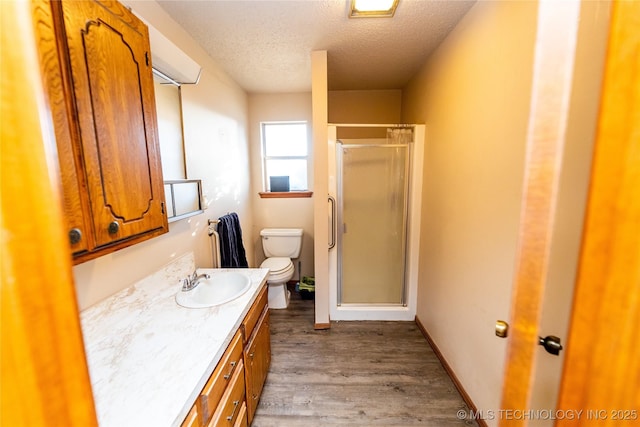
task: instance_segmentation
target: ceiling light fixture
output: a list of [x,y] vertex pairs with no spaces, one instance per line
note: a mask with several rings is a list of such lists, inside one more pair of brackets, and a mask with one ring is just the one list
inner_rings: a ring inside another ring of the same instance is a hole
[[399,0],[351,0],[351,8],[349,18],[369,17],[392,17],[394,14]]

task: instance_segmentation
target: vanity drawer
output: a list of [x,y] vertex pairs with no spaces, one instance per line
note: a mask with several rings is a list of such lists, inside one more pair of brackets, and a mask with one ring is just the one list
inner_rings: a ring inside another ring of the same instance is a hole
[[243,336],[244,334],[243,342],[246,343],[249,339],[256,325],[262,314],[264,307],[266,307],[268,298],[268,292],[267,285],[265,284],[259,294],[254,303],[250,309],[244,320],[242,324]]
[[229,385],[225,391],[215,412],[207,427],[234,427],[244,407],[246,408],[245,399],[245,384],[244,367],[241,359],[239,364],[235,370]]
[[201,425],[200,416],[197,405],[194,405],[181,425],[181,427],[198,427]]
[[216,409],[233,377],[238,371],[243,372],[242,363],[243,348],[242,341],[242,333],[237,331],[228,347],[205,386],[200,397],[203,419],[205,425]]

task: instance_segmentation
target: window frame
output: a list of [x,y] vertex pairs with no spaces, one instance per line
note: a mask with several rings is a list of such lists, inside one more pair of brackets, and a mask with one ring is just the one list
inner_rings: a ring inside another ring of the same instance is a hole
[[[310,157],[309,136],[309,122],[304,120],[293,120],[291,121],[266,121],[260,122],[260,136],[261,152],[262,174],[262,185],[263,191],[259,193],[261,197],[276,197],[280,198],[287,197],[311,197],[312,193],[309,188],[309,173],[310,169],[309,164]],[[304,156],[267,156],[266,151],[266,134],[265,130],[267,126],[274,125],[301,125],[305,125],[305,135],[306,151],[308,153]],[[267,174],[267,164],[269,160],[304,160],[306,164],[306,189],[302,190],[292,190],[288,192],[272,192],[269,183],[269,177]]]

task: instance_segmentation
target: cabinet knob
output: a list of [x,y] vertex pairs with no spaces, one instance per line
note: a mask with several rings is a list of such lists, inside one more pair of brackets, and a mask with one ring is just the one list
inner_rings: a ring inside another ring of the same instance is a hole
[[109,234],[115,234],[118,232],[119,228],[119,223],[116,221],[114,221],[109,224],[108,229]]
[[80,242],[82,238],[82,233],[80,229],[78,228],[74,228],[69,231],[69,238],[70,242],[72,245],[76,244]]

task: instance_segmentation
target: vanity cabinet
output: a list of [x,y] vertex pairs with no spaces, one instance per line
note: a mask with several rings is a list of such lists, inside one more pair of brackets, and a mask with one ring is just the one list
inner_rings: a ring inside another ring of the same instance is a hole
[[262,288],[210,377],[188,415],[182,423],[182,427],[245,427],[251,424],[269,369],[271,357],[267,286],[265,283]]
[[58,151],[60,174],[63,188],[64,208],[71,250],[76,264],[168,232],[158,137],[148,28],[118,1],[88,1],[36,2],[41,18],[39,24],[39,47],[45,87],[48,93]]

